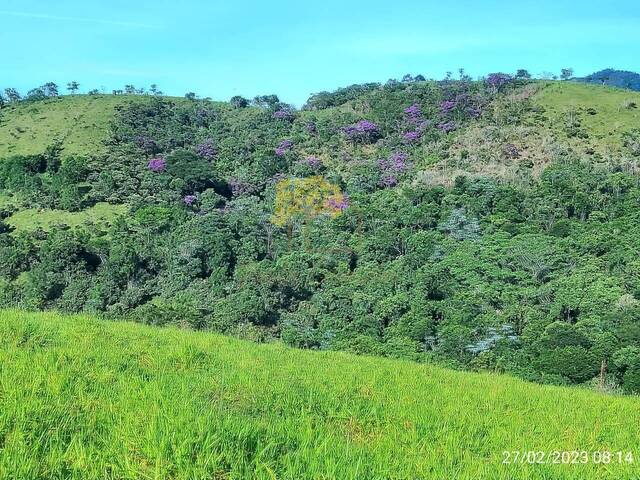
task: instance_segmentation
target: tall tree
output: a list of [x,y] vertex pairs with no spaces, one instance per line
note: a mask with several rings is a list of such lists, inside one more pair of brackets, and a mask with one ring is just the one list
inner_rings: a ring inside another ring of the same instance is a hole
[[13,88],[5,88],[4,93],[5,91],[5,95],[10,103],[14,103],[19,101],[21,100],[21,96],[17,89]]
[[70,81],[72,82],[67,83],[67,89],[72,95],[76,93],[76,92],[79,88],[79,83],[75,81]]
[[563,68],[561,71],[560,79],[565,80],[565,81],[568,80],[573,77],[574,73],[574,72],[573,68]]
[[51,97],[56,97],[59,95],[58,86],[56,83],[52,82],[47,82],[41,87],[43,90],[46,96]]

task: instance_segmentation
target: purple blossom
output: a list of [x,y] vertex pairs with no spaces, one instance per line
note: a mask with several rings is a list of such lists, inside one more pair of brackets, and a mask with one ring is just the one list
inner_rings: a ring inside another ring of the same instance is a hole
[[345,194],[339,201],[335,198],[330,198],[328,201],[328,205],[332,208],[337,209],[342,211],[348,208],[349,206],[349,200],[348,198]]
[[446,114],[450,113],[453,109],[455,109],[458,103],[456,100],[445,100],[440,103],[440,109],[441,113]]
[[407,164],[408,154],[401,152],[397,152],[392,154],[390,158],[392,167],[395,171],[402,172],[407,168]]
[[303,161],[303,163],[313,169],[317,169],[323,166],[321,159],[315,156],[307,156]]
[[216,156],[217,152],[214,143],[213,139],[207,137],[202,143],[198,144],[195,148],[196,153],[200,156],[207,159],[211,160]]
[[185,205],[190,206],[194,204],[197,199],[198,198],[194,195],[185,195],[187,196],[183,197],[183,201]]
[[386,173],[384,174],[383,174],[379,182],[381,186],[387,187],[391,187],[397,185],[398,181],[397,176],[394,174],[390,173]]
[[403,152],[397,152],[392,154],[389,158],[385,159],[381,159],[378,161],[378,165],[383,171],[388,172],[400,173],[405,171],[407,167],[408,154]]
[[282,140],[278,146],[275,150],[275,152],[277,156],[282,156],[293,147],[293,142],[290,140]]
[[486,83],[492,87],[498,89],[507,83],[512,80],[512,76],[504,73],[490,73],[486,79]]
[[154,158],[150,160],[149,159],[148,166],[147,164],[148,169],[154,172],[161,172],[165,170],[166,168],[166,160],[162,158]]
[[272,117],[276,119],[287,120],[285,121],[290,121],[294,119],[294,115],[292,111],[288,109],[282,108],[278,110],[274,112],[273,111]]
[[234,178],[229,179],[228,183],[231,189],[233,196],[238,196],[250,194],[257,190],[256,186],[250,183],[234,177]]
[[448,133],[452,131],[456,130],[457,127],[454,121],[448,121],[446,122],[438,123],[437,128],[445,133]]
[[403,138],[407,141],[409,142],[413,142],[419,140],[423,132],[415,130],[417,131],[410,131],[403,134]]
[[150,154],[156,153],[158,150],[158,146],[156,142],[152,139],[148,137],[144,136],[138,136],[134,138],[135,142],[145,153]]
[[317,132],[316,124],[312,121],[310,121],[305,124],[305,128],[308,134],[313,135],[315,135]]
[[209,120],[212,115],[208,110],[204,109],[200,108],[202,109],[198,109],[195,113],[195,122],[197,126],[203,127],[207,126],[209,124]]
[[410,121],[415,122],[419,121],[422,117],[422,113],[420,105],[416,103],[413,103],[413,104],[405,109],[404,112],[406,116]]
[[398,175],[404,172],[408,167],[407,162],[408,158],[408,154],[404,152],[395,152],[385,159],[378,160],[378,165],[381,171],[381,175],[379,184],[384,187],[390,187],[396,185],[398,182]]
[[344,126],[343,131],[350,140],[357,142],[370,143],[379,138],[380,134],[378,125],[368,120],[361,120],[356,123],[345,127]]

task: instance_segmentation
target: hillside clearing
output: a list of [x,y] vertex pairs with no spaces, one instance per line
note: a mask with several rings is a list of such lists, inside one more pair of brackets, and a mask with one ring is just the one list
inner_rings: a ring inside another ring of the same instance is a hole
[[46,148],[58,141],[62,142],[62,157],[100,153],[104,150],[103,141],[108,135],[110,122],[114,116],[116,106],[129,101],[137,101],[145,97],[102,95],[71,95],[33,103],[25,103],[3,109],[0,119],[0,158],[16,155],[30,155],[43,153]]
[[621,145],[621,135],[631,129],[640,127],[640,93],[632,91],[602,86],[570,82],[554,82],[542,88],[535,98],[536,102],[546,108],[547,114],[554,125],[561,125],[566,123],[569,115],[578,115],[581,126],[589,136],[588,143],[604,154],[611,148],[619,149]]
[[17,212],[6,219],[6,223],[18,232],[23,231],[31,231],[40,228],[44,230],[48,230],[54,225],[59,225],[63,224],[73,228],[81,225],[94,224],[108,224],[112,222],[118,214],[123,214],[129,208],[125,205],[113,205],[102,202],[79,212],[70,212],[62,210],[30,209],[24,209]]

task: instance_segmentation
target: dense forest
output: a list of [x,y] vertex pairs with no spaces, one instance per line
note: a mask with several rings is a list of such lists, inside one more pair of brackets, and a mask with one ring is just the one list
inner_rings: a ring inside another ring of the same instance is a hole
[[[618,139],[592,132],[585,124],[602,114],[595,94],[593,107],[570,109],[554,117],[540,95],[593,86],[531,80],[522,75],[492,74],[480,82],[464,77],[433,82],[411,77],[382,84],[364,84],[316,94],[299,111],[270,94],[250,101],[237,96],[227,103],[159,95],[131,97],[118,106],[102,149],[81,155],[66,155],[60,139],[54,137],[43,153],[8,155],[0,160],[0,192],[12,201],[0,204],[0,306],[98,313],[110,318],[126,318],[149,324],[212,330],[264,342],[277,339],[300,348],[341,350],[440,363],[456,368],[507,372],[534,381],[558,384],[597,384],[613,391],[640,392],[640,121],[625,129]],[[108,222],[54,223],[45,228],[17,229],[9,219],[22,210],[84,212],[102,203],[124,208]],[[632,100],[618,106],[622,112],[633,112],[637,105]],[[35,98],[32,103],[65,101]]]

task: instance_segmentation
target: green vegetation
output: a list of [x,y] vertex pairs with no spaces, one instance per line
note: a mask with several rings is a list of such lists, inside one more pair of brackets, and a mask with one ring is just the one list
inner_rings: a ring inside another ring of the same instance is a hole
[[404,81],[350,87],[313,96],[300,111],[270,95],[224,103],[195,98],[175,100],[159,96],[94,96],[13,102],[0,111],[6,128],[18,109],[58,112],[65,104],[101,109],[101,125],[70,154],[65,144],[43,142],[39,151],[12,153],[0,158],[0,306],[93,313],[155,325],[176,325],[234,335],[261,342],[279,340],[296,347],[394,357],[476,371],[506,372],[531,381],[560,385],[580,385],[609,392],[640,393],[640,266],[638,255],[640,188],[636,93],[570,82],[540,82],[493,73],[486,80]]
[[640,405],[636,399],[598,394],[578,389],[538,386],[505,376],[463,373],[413,363],[332,352],[306,352],[277,345],[259,345],[212,334],[100,321],[90,317],[0,311],[0,478],[135,479],[239,478],[278,479],[336,478],[345,479],[485,478],[502,479],[637,479],[638,464],[623,463],[558,465],[503,465],[503,450],[568,451],[632,451],[638,457],[636,425],[640,422]]
[[140,97],[130,96],[88,95],[71,95],[63,97],[52,98],[42,101],[11,104],[2,109],[0,113],[0,158],[18,155],[32,155],[41,154],[51,145],[58,141],[61,143],[63,157],[77,155],[89,155],[104,151],[103,141],[109,136],[109,122],[113,119],[116,106],[135,101]]
[[640,93],[634,91],[568,82],[553,82],[544,87],[536,97],[536,101],[547,110],[547,115],[555,127],[565,127],[568,122],[578,123],[585,137],[583,141],[605,154],[607,148],[622,149],[622,134],[640,126]]
[[0,209],[9,208],[16,203],[14,199],[10,196],[5,194],[6,193],[0,193]]
[[118,215],[124,214],[127,210],[126,205],[111,205],[107,203],[96,203],[95,205],[79,212],[71,212],[60,210],[22,209],[7,218],[5,222],[17,233],[39,229],[47,231],[56,225],[65,225],[69,227],[88,226],[95,224],[106,226],[112,223]]

